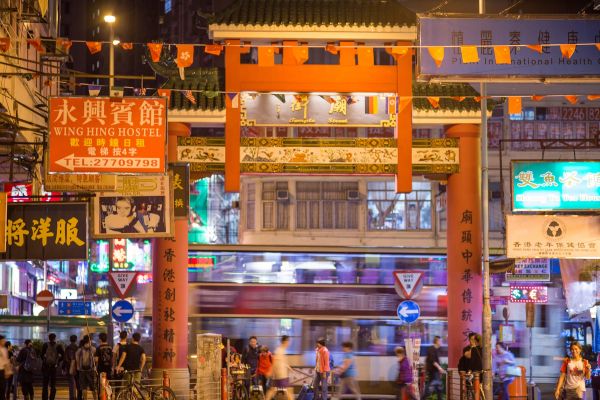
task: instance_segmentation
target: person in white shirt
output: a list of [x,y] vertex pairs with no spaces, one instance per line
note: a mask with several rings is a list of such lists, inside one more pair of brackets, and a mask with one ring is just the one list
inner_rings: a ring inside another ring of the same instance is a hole
[[8,351],[5,345],[5,337],[0,334],[0,400],[4,397],[6,393],[6,383],[5,372],[9,367],[10,359],[9,361]]
[[288,363],[287,358],[286,351],[289,345],[290,337],[285,335],[281,339],[281,344],[275,351],[273,358],[273,365],[272,369],[273,373],[271,386],[267,391],[265,400],[271,400],[279,388],[284,388],[286,392],[288,400],[292,400],[293,397],[289,387],[289,372],[291,368]]
[[591,367],[588,361],[581,357],[582,350],[581,345],[577,342],[570,343],[571,356],[565,358],[561,367],[561,373],[555,393],[555,398],[559,399],[564,389],[564,400],[575,400],[584,399],[586,390],[585,384],[585,380],[591,378]]

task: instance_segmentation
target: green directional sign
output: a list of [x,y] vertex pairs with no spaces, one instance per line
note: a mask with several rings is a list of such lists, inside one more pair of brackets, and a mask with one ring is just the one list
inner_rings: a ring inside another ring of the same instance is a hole
[[512,161],[512,195],[513,211],[581,211],[600,210],[600,161]]

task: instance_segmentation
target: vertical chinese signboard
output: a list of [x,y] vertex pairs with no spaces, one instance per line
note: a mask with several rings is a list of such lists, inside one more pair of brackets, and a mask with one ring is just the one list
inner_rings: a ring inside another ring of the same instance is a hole
[[109,98],[93,97],[58,97],[50,99],[48,167],[48,173],[165,173],[167,111],[165,98],[125,98],[113,101]]
[[6,252],[6,228],[7,206],[7,196],[6,192],[0,192],[0,253]]
[[18,204],[10,204],[7,209],[6,232],[7,251],[5,255],[6,259],[15,260],[86,260],[88,255],[88,242],[87,238],[88,226],[88,209],[86,203],[20,203]]
[[479,259],[474,257],[474,251],[473,230],[480,228],[473,225],[473,215],[472,211],[465,209],[462,214],[462,217],[459,223],[461,230],[461,254],[464,264],[464,268],[460,278],[462,291],[459,295],[461,299],[463,307],[461,314],[461,321],[466,324],[473,323],[479,316],[473,314],[472,304],[474,297],[470,287],[473,283],[471,282],[478,277],[476,270],[479,264]]
[[173,190],[173,208],[174,218],[179,219],[179,218],[186,219],[188,218],[188,214],[190,201],[190,183],[189,164],[181,163],[174,163],[169,164],[169,168],[172,172],[172,177],[171,175]]

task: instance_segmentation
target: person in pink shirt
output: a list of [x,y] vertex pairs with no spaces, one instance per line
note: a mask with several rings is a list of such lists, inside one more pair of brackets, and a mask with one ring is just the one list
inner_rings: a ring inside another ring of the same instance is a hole
[[326,344],[325,339],[321,338],[317,340],[316,355],[316,361],[315,372],[316,372],[314,384],[315,395],[315,399],[321,399],[325,400],[328,399],[328,380],[331,368],[330,367],[330,355],[329,351],[325,345]]

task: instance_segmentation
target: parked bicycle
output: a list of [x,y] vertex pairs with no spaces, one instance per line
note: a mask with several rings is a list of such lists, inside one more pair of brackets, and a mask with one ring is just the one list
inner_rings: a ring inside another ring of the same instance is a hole
[[165,386],[155,387],[146,386],[138,382],[134,379],[134,375],[142,372],[138,370],[139,371],[125,371],[124,375],[125,387],[121,388],[117,396],[116,400],[176,400],[175,394],[171,388]]
[[244,365],[239,365],[241,366],[231,368],[230,371],[233,383],[232,394],[232,400],[249,400],[249,394],[247,388],[247,384],[251,379],[249,366]]

